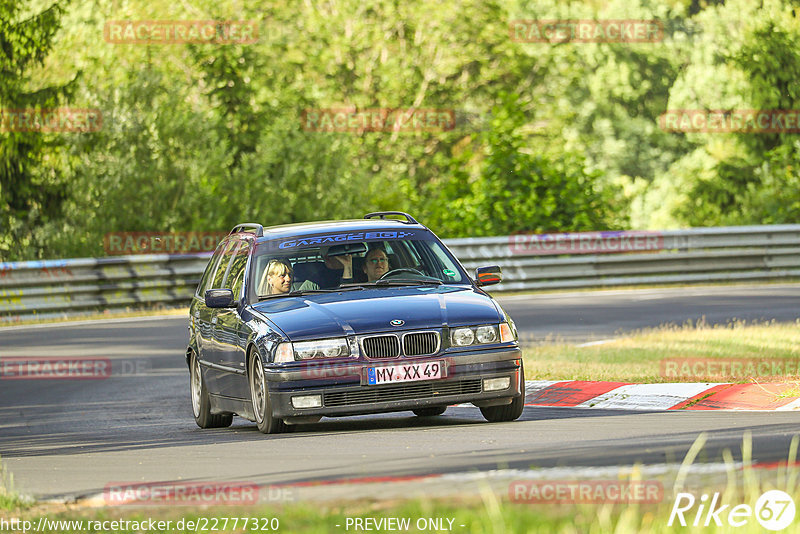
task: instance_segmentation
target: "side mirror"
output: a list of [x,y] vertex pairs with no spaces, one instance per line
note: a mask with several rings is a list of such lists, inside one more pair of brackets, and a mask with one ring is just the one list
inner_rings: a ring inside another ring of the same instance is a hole
[[502,281],[502,275],[501,266],[494,266],[478,267],[475,272],[476,274],[475,278],[478,286],[485,286],[497,284]]
[[210,289],[205,292],[205,303],[208,308],[231,308],[236,307],[237,304],[234,298],[232,290],[228,289]]

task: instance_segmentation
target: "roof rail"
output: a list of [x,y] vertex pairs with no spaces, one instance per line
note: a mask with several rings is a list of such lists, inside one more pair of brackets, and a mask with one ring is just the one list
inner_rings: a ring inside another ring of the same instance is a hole
[[377,218],[386,219],[386,215],[398,215],[406,217],[406,221],[398,221],[407,224],[420,224],[412,216],[404,212],[396,211],[383,211],[379,212],[368,213],[364,217],[364,219],[368,219]]
[[244,223],[237,225],[231,230],[230,234],[232,234],[244,231],[248,229],[254,230],[256,237],[263,237],[263,225],[256,223]]

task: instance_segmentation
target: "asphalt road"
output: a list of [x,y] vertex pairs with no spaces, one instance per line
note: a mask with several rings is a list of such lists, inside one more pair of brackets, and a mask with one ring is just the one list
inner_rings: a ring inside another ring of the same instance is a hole
[[[800,413],[671,412],[650,413],[527,407],[520,421],[504,424],[486,424],[477,409],[454,407],[441,418],[422,420],[405,413],[326,420],[285,435],[263,436],[253,424],[238,418],[230,429],[200,430],[194,424],[189,403],[188,374],[182,359],[187,337],[185,318],[155,318],[60,326],[0,329],[0,357],[73,356],[111,358],[112,376],[102,380],[3,380],[0,386],[0,458],[14,476],[16,489],[45,498],[77,497],[102,492],[105,486],[124,482],[239,480],[268,484],[373,476],[392,476],[554,466],[607,466],[680,461],[700,432],[709,432],[710,439],[700,460],[719,461],[722,449],[730,448],[737,457],[745,430],[753,432],[753,458],[760,462],[785,461],[792,436],[800,430]],[[800,318],[800,285],[763,286],[575,293],[500,299],[522,330],[540,337],[551,335],[572,339],[589,339],[668,322],[679,323],[705,315],[709,321],[724,322],[732,318],[792,320]]]

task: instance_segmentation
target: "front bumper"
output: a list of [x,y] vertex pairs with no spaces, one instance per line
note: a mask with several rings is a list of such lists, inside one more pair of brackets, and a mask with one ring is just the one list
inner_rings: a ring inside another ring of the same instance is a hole
[[[304,367],[288,369],[268,365],[265,370],[270,392],[270,401],[274,417],[281,418],[311,416],[343,416],[409,410],[433,406],[443,406],[461,403],[474,403],[485,405],[506,403],[520,395],[520,371],[521,351],[517,346],[499,349],[446,353],[428,357],[381,361],[377,360],[329,363],[325,362],[308,362]],[[365,385],[366,368],[403,363],[422,363],[443,362],[447,371],[446,378],[377,385]],[[321,395],[322,407],[296,409],[292,404],[292,396]],[[510,385],[506,390],[484,391],[483,381],[488,378],[510,377]]]

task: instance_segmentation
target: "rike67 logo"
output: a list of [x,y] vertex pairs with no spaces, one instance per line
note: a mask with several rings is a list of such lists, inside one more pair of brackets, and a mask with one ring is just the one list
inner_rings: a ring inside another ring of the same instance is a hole
[[681,526],[690,525],[695,527],[702,526],[707,527],[712,525],[721,526],[725,523],[732,527],[739,527],[747,525],[755,517],[756,521],[764,528],[773,531],[780,531],[792,524],[796,513],[795,504],[792,498],[785,492],[778,490],[770,490],[760,496],[753,507],[747,504],[740,504],[733,506],[721,503],[720,493],[715,493],[709,500],[709,495],[704,494],[698,499],[691,493],[678,493],[668,520],[668,526],[672,526],[676,519]]

